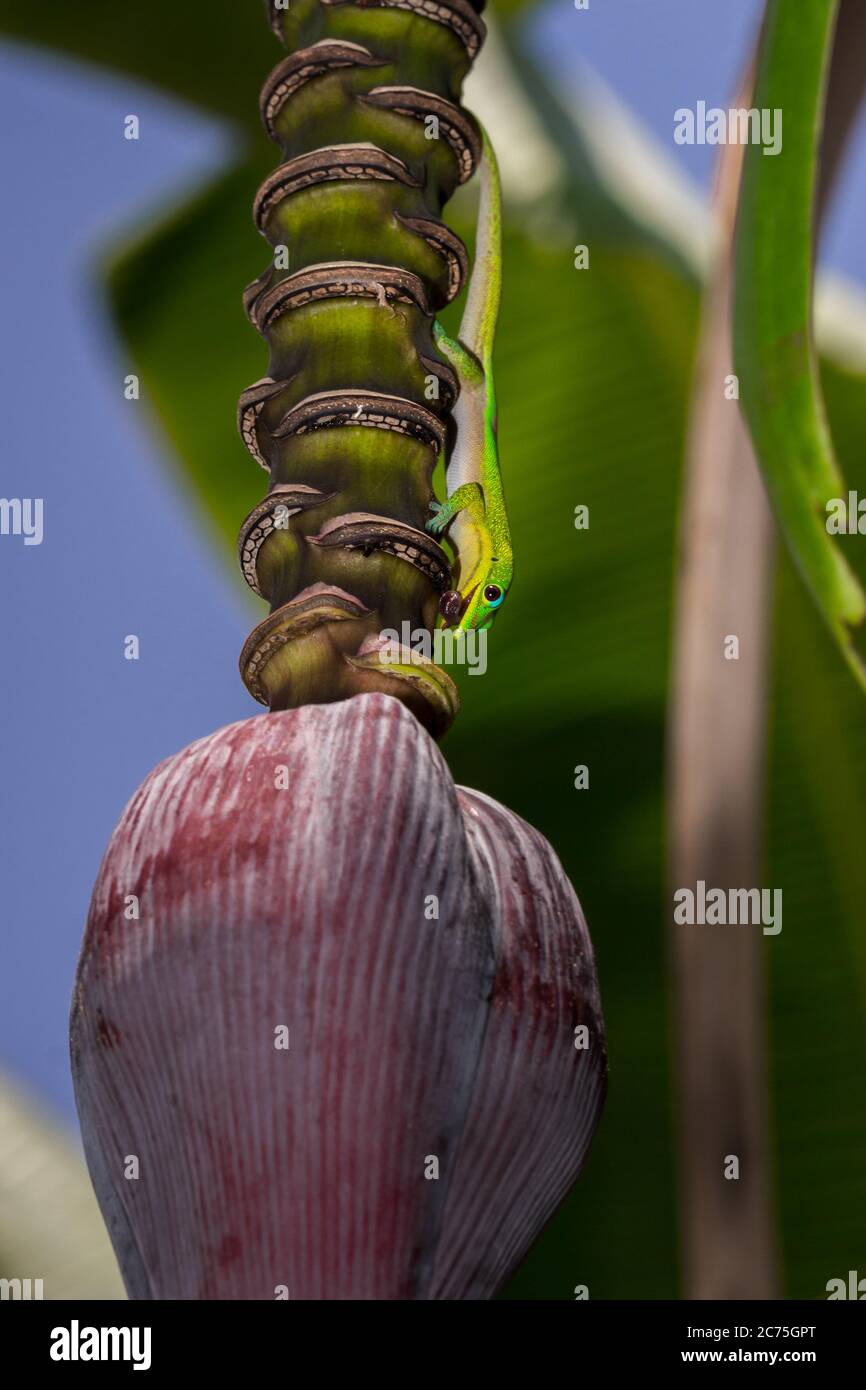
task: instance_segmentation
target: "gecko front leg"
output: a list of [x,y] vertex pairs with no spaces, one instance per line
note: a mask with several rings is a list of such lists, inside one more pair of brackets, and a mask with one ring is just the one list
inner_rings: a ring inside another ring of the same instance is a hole
[[481,528],[486,526],[486,511],[482,489],[477,483],[471,482],[458,487],[443,504],[434,500],[430,505],[435,514],[428,523],[426,529],[436,535],[441,535],[452,520],[459,512],[466,511],[474,524]]

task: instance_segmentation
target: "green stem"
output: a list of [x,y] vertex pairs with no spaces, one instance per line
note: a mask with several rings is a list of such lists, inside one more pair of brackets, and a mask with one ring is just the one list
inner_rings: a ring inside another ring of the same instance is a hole
[[478,126],[459,105],[460,87],[484,36],[484,26],[467,0],[381,0],[349,4],[296,0],[285,10],[270,0],[271,23],[291,51],[265,82],[260,103],[265,127],[280,146],[282,162],[255,196],[254,219],[274,250],[272,265],[245,293],[245,308],[271,350],[267,377],[242,395],[238,421],[250,452],[270,473],[269,507],[259,508],[241,531],[245,576],[270,604],[271,616],[253,630],[240,661],[247,688],[273,709],[344,698],[359,691],[382,690],[403,697],[432,732],[444,733],[459,704],[451,678],[428,662],[385,666],[369,657],[371,641],[384,629],[433,630],[440,594],[452,584],[448,555],[424,533],[432,498],[432,475],[459,386],[433,339],[434,316],[462,288],[468,261],[460,240],[439,220],[443,205],[473,171],[481,153]]

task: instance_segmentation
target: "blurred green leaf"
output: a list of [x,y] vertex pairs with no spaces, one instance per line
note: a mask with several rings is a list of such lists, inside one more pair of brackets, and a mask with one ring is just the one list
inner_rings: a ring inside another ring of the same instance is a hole
[[114,258],[108,273],[109,291],[117,321],[128,340],[147,391],[147,402],[170,439],[182,482],[193,491],[196,511],[201,508],[224,538],[234,543],[241,520],[264,492],[265,475],[255,466],[237,434],[235,415],[240,391],[267,371],[267,348],[248,322],[242,306],[242,290],[267,264],[267,246],[254,228],[251,215],[252,196],[273,160],[248,161],[234,167]]
[[[772,1095],[785,1297],[825,1298],[827,1280],[866,1263],[866,1230],[851,1214],[866,1210],[866,1109],[859,1103],[866,1060],[866,938],[863,931],[863,904],[866,893],[866,734],[861,691],[851,678],[788,556],[783,553],[777,592],[766,871],[764,882],[783,889],[783,931],[767,943]],[[858,380],[856,401],[830,396],[830,424],[841,442],[855,421],[866,425],[866,383]],[[847,454],[839,442],[840,457],[862,488],[866,481],[866,464],[859,441],[856,453]]]
[[[269,26],[264,0],[209,0],[206,8],[179,0],[147,0],[147,4],[118,4],[116,0],[76,0],[70,4],[22,4],[20,0],[0,0],[0,34],[50,48],[149,82],[175,96],[197,104],[219,116],[228,117],[262,137],[257,98],[265,76],[285,53]],[[496,0],[489,8],[503,19],[531,8],[538,0]]]
[[72,4],[21,4],[19,0],[0,0],[0,31],[7,36],[43,45],[143,80],[221,116],[229,117],[262,135],[256,100],[265,75],[284,53],[269,26],[261,0],[209,0],[207,7],[170,0],[147,0],[147,4],[119,4],[114,0],[77,0]]
[[827,505],[831,498],[847,498],[847,489],[835,458],[824,409],[811,336],[813,216],[825,84],[837,5],[835,0],[820,0],[798,7],[771,0],[767,9],[753,105],[782,119],[782,149],[773,157],[758,143],[746,148],[738,218],[735,323],[735,366],[740,379],[741,401],[775,513],[795,560],[859,682],[866,688],[866,666],[852,641],[866,615],[866,597],[843,553],[843,545],[827,531]]

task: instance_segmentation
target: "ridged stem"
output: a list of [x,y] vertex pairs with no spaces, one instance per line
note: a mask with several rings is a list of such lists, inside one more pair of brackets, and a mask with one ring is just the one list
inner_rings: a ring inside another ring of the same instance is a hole
[[439,216],[458,184],[471,177],[481,152],[479,127],[458,103],[462,82],[484,38],[484,24],[467,0],[366,0],[350,4],[296,0],[286,9],[269,0],[270,23],[291,51],[266,79],[260,101],[265,128],[281,149],[281,163],[257,191],[255,222],[273,248],[272,264],[244,293],[247,313],[270,347],[268,374],[241,394],[238,426],[251,454],[270,474],[270,492],[243,524],[238,549],[245,578],[270,604],[271,614],[253,630],[241,654],[241,672],[251,694],[274,710],[376,690],[401,697],[434,734],[446,730],[458,708],[457,691],[448,675],[416,651],[397,652],[383,665],[380,632],[433,631],[440,594],[452,586],[449,555],[424,529],[430,513],[432,471],[445,441],[459,383],[433,342],[433,316],[461,290],[468,264],[464,246]]

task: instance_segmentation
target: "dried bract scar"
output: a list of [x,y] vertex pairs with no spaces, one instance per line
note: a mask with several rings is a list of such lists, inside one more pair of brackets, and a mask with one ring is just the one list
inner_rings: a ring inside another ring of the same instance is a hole
[[403,161],[369,142],[323,147],[295,158],[281,165],[267,177],[257,192],[254,202],[254,219],[259,230],[264,232],[269,214],[282,200],[310,187],[336,181],[394,181],[411,188],[417,187],[417,182]]
[[334,493],[326,494],[308,485],[288,484],[278,484],[272,488],[268,496],[249,513],[241,527],[238,540],[238,557],[243,575],[253,592],[262,597],[257,570],[258,555],[264,541],[274,532],[287,529],[290,519],[301,512],[322,505],[333,498]]
[[341,69],[383,66],[385,60],[376,56],[360,44],[343,40],[324,39],[309,47],[297,50],[277,64],[266,80],[260,96],[260,109],[264,126],[271,139],[278,142],[281,134],[277,127],[282,113],[290,98],[313,80]]
[[321,392],[306,398],[289,410],[272,432],[273,439],[282,439],[333,427],[363,427],[390,431],[416,439],[438,454],[444,442],[445,428],[441,420],[425,407],[407,399],[376,391],[341,390]]
[[387,517],[364,513],[354,513],[332,518],[317,535],[307,537],[309,543],[324,547],[341,547],[361,550],[368,555],[376,551],[383,551],[412,564],[430,579],[436,589],[441,591],[446,588],[451,576],[450,566],[446,554],[430,535]]
[[460,183],[465,183],[472,175],[481,157],[481,138],[475,123],[465,111],[433,93],[406,86],[377,87],[359,98],[362,103],[427,122],[431,117],[435,117],[440,133],[447,142],[457,161]]
[[[408,11],[449,29],[463,43],[468,60],[474,60],[486,35],[486,26],[468,0],[355,0],[359,8],[398,8]],[[323,4],[330,8],[344,4],[346,0],[323,0]],[[272,23],[275,10],[278,15],[280,10],[274,5],[274,0],[270,0]],[[276,28],[277,35],[282,36],[282,28]]]

